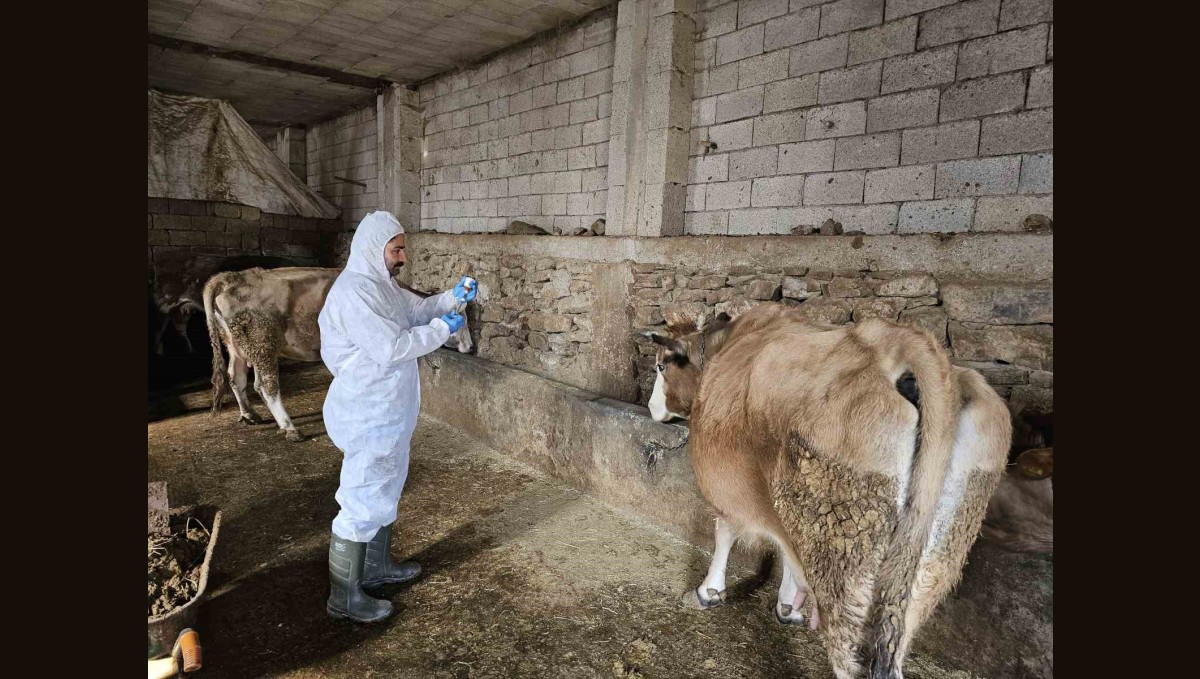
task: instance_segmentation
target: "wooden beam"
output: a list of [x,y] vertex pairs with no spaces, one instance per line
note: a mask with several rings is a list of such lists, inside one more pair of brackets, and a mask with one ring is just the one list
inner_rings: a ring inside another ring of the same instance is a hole
[[344,72],[337,69],[319,65],[295,62],[241,51],[226,49],[149,33],[147,42],[164,48],[194,54],[198,54],[263,66],[280,70],[306,74],[323,78],[334,83],[372,90],[378,92],[390,86],[392,81]]

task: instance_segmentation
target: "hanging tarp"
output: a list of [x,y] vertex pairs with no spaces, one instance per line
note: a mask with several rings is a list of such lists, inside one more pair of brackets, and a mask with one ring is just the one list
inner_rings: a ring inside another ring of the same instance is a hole
[[148,197],[216,201],[253,206],[270,213],[335,219],[341,212],[300,180],[266,145],[227,101],[199,97],[170,95],[151,89],[148,94]]

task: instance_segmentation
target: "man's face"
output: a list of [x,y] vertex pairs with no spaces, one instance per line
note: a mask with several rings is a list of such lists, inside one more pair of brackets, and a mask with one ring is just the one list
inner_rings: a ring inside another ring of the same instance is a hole
[[405,252],[405,234],[399,234],[390,240],[385,246],[384,254],[385,258],[385,264],[389,272],[393,276],[397,275],[407,260]]

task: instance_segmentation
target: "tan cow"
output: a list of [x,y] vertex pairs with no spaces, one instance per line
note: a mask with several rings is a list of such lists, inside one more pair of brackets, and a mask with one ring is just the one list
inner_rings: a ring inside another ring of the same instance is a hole
[[[213,414],[219,411],[226,391],[232,390],[243,422],[257,424],[263,422],[250,403],[246,388],[249,368],[254,367],[255,387],[288,440],[301,441],[302,437],[290,419],[282,403],[279,386],[278,358],[309,362],[321,361],[318,317],[330,288],[341,270],[329,268],[286,267],[267,270],[260,268],[220,273],[210,278],[204,287],[202,296],[213,354]],[[445,345],[468,353],[472,346],[468,327],[466,323]],[[221,351],[222,342],[231,359],[227,368]],[[401,284],[406,289],[422,297],[429,296]]]
[[655,333],[658,375],[649,409],[656,420],[690,417],[690,454],[700,490],[717,514],[715,554],[704,582],[684,599],[702,609],[724,602],[726,558],[739,538],[768,539],[783,555],[784,573],[774,616],[785,624],[803,623],[803,604],[811,603],[810,626],[824,628],[830,661],[837,677],[899,677],[911,638],[936,605],[958,581],[965,558],[978,533],[988,499],[1001,476],[1011,437],[1010,416],[1003,402],[975,371],[953,367],[939,344],[927,333],[878,318],[843,327],[814,325],[781,304],[761,304],[732,320],[723,315],[711,324],[671,317],[667,334]]
[[1005,475],[990,501],[983,523],[981,537],[1010,551],[1036,553],[1053,553],[1053,477],[1052,448],[1027,450],[1021,454]]

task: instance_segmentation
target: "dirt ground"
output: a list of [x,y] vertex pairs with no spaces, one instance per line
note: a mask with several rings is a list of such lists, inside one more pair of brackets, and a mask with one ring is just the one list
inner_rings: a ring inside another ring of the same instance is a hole
[[[150,407],[156,413],[193,409],[148,424],[148,481],[168,481],[173,506],[192,503],[214,504],[224,512],[206,601],[197,626],[204,649],[204,677],[755,677],[832,677],[818,633],[777,624],[771,613],[779,582],[767,563],[758,573],[730,571],[729,604],[710,611],[686,610],[679,603],[679,594],[702,579],[709,555],[659,529],[613,509],[469,439],[441,423],[422,417],[414,439],[410,474],[398,512],[397,557],[418,559],[426,569],[418,581],[386,591],[399,612],[388,622],[368,627],[331,619],[324,612],[328,589],[326,557],[341,455],[325,435],[320,412],[329,376],[319,367],[284,373],[285,404],[307,441],[290,444],[273,425],[239,425],[236,408],[229,405],[214,419],[208,415],[205,389]],[[966,679],[970,674],[944,670],[929,658],[911,654],[905,668],[908,677]]]

